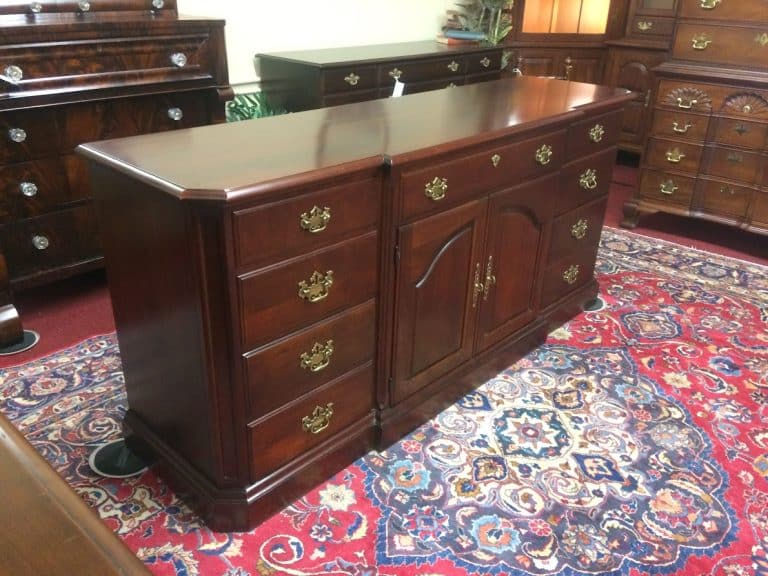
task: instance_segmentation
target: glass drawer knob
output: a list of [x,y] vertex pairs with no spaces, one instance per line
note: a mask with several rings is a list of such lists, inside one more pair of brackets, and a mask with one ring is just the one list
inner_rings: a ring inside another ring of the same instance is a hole
[[173,65],[179,68],[184,67],[187,63],[187,58],[185,54],[180,52],[176,52],[178,53],[174,53],[169,57]]
[[9,65],[4,68],[3,73],[3,78],[7,81],[11,83],[15,84],[19,82],[23,79],[23,70],[19,66],[13,65]]
[[49,240],[46,236],[42,235],[36,235],[32,238],[32,242],[35,248],[39,250],[46,250],[49,246]]
[[38,192],[38,186],[33,182],[25,181],[20,183],[20,189],[23,195],[27,197],[34,197]]
[[86,0],[79,0],[78,3],[78,9],[82,12],[84,13],[90,11],[91,7],[90,1]]
[[29,6],[30,11],[34,14],[41,13],[43,7],[41,3],[39,2],[31,2]]
[[164,6],[164,0],[152,0],[152,4],[153,8],[158,10],[163,8]]
[[172,107],[168,109],[167,114],[171,120],[178,121],[182,120],[184,115],[182,110],[177,107]]
[[21,143],[25,141],[27,137],[25,130],[18,128],[11,128],[8,132],[8,136],[10,140],[17,143]]

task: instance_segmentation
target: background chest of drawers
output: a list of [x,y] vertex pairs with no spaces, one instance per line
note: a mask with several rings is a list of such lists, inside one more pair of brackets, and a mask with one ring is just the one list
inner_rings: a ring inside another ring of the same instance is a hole
[[101,265],[102,255],[99,232],[92,204],[92,192],[83,160],[72,153],[77,145],[84,142],[224,121],[224,101],[229,94],[222,21],[177,16],[175,0],[95,0],[69,3],[44,0],[30,3],[4,3],[0,8],[0,140],[0,248],[7,263],[8,279],[14,289],[42,283]]
[[416,42],[264,54],[257,54],[256,59],[262,87],[271,106],[282,107],[290,111],[296,111],[387,97],[392,95],[395,79],[405,83],[404,94],[498,79],[501,73],[502,48],[490,46],[446,46],[433,41]]
[[[171,479],[185,487],[197,509],[214,530],[246,530],[381,442],[398,438],[481,381],[476,370],[501,369],[543,339],[550,328],[576,313],[598,290],[592,273],[623,106],[633,95],[605,87],[532,77],[498,81],[236,123],[88,144],[78,149],[90,159],[100,218],[106,223],[104,245],[129,405],[124,424],[132,446],[158,455]],[[184,161],[162,155],[165,149],[183,149]],[[445,123],[445,110],[463,111]],[[270,161],[252,163],[254,155]]]
[[655,70],[657,79],[653,117],[638,192],[626,206],[623,224],[630,227],[636,225],[640,213],[658,210],[713,220],[764,234],[768,233],[766,210],[768,203],[768,12],[763,0],[683,0],[672,51],[673,59]]

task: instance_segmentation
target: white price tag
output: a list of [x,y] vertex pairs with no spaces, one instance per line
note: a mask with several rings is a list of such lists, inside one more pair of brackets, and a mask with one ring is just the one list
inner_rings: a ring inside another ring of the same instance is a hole
[[395,80],[392,96],[393,97],[398,97],[402,96],[405,84],[404,83],[399,81],[400,80]]

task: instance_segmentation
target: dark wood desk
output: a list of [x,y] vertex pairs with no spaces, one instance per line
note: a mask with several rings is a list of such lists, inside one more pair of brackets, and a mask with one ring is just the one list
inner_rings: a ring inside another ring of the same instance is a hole
[[47,576],[117,576],[150,575],[144,565],[98,517],[34,449],[4,416],[0,414],[0,524],[0,574]]
[[250,121],[84,145],[79,150],[89,158],[104,235],[106,260],[130,407],[124,423],[135,448],[152,450],[166,466],[169,477],[184,486],[213,530],[240,530],[253,526],[374,446],[393,441],[460,395],[540,342],[551,328],[575,314],[597,291],[593,271],[624,104],[634,96],[623,90],[528,76]]
[[502,47],[485,45],[448,46],[431,40],[425,41],[259,54],[255,56],[263,90],[271,105],[297,111],[387,97],[392,95],[395,78],[405,84],[404,94],[411,94],[419,92],[499,79],[502,65]]

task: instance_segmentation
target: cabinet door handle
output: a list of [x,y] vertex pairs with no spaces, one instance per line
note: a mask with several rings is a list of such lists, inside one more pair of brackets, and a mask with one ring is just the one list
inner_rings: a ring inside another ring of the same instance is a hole
[[692,37],[692,48],[696,50],[706,50],[711,43],[712,43],[712,39],[708,35],[704,34],[700,34]]
[[309,212],[305,212],[300,215],[300,228],[311,233],[318,233],[325,230],[331,218],[331,210],[329,207],[319,208],[318,206],[314,206]]
[[359,76],[354,73],[351,73],[345,77],[344,80],[351,86],[356,86],[360,80],[360,76]]
[[678,107],[682,109],[691,109],[699,102],[695,99],[690,99],[686,100],[681,97],[678,97],[677,100]]
[[318,434],[324,430],[329,426],[332,417],[334,413],[333,403],[328,403],[325,407],[317,405],[310,416],[304,416],[302,419],[302,427],[303,431],[314,434]]
[[436,177],[425,185],[425,196],[434,201],[439,201],[445,198],[448,187],[447,184],[447,179],[438,177]]
[[329,270],[324,274],[316,270],[310,278],[309,281],[303,280],[298,284],[298,296],[303,299],[313,303],[323,300],[329,295],[329,291],[334,282],[332,270]]
[[479,294],[483,293],[484,289],[483,283],[481,281],[481,263],[477,262],[475,270],[473,288],[473,300],[472,307],[476,309]]
[[310,352],[305,352],[300,355],[300,364],[301,368],[313,372],[320,372],[328,366],[332,355],[334,351],[334,340],[327,340],[325,344],[315,342]]
[[675,133],[682,134],[686,134],[688,131],[692,126],[692,124],[688,123],[687,123],[682,127],[680,127],[678,122],[674,121],[672,125],[672,128]]
[[712,10],[716,8],[721,2],[721,0],[700,0],[700,5],[702,9],[707,10]]
[[493,272],[494,267],[493,260],[493,256],[489,256],[488,263],[487,262],[485,281],[483,287],[483,301],[487,301],[489,293],[491,287],[495,285],[497,280]]
[[675,164],[679,164],[683,160],[686,158],[686,155],[679,150],[679,148],[675,148],[671,150],[668,150],[665,155],[668,162]]
[[672,195],[679,189],[674,183],[672,179],[662,182],[659,189],[660,193],[667,195]]

